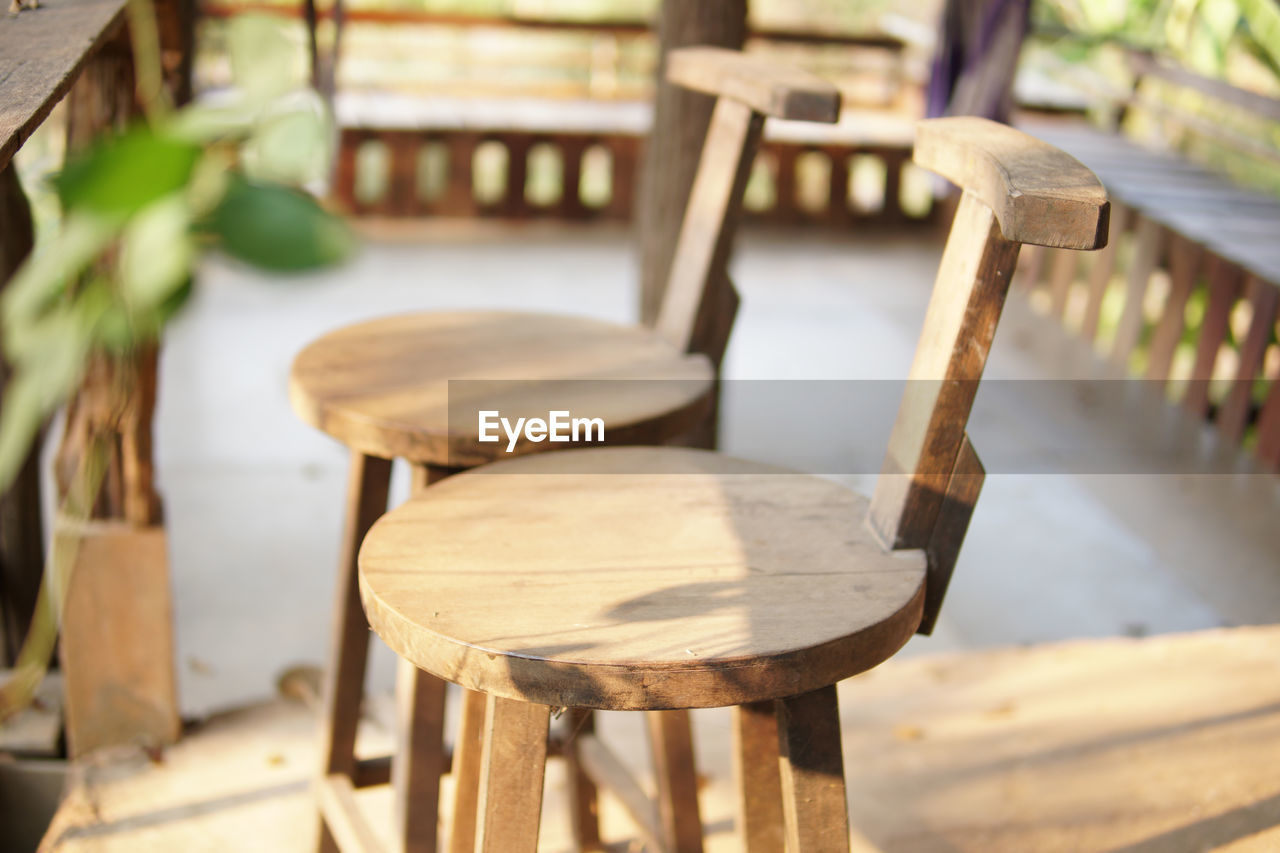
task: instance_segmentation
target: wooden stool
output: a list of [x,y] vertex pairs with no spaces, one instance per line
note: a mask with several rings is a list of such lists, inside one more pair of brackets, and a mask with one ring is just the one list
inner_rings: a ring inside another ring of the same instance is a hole
[[[984,476],[964,429],[1022,242],[1090,250],[1105,243],[1109,205],[1094,175],[1069,156],[1010,128],[980,119],[950,118],[920,124],[914,159],[964,188],[875,496],[870,500],[825,480],[687,448],[607,448],[525,457],[455,476],[420,493],[373,525],[359,554],[361,592],[372,627],[407,663],[487,697],[467,704],[464,729],[483,736],[461,744],[459,783],[476,781],[459,799],[477,810],[456,823],[451,849],[511,852],[536,850],[550,714],[556,708],[658,711],[735,705],[742,828],[750,850],[820,851],[847,850],[849,838],[835,684],[886,660],[916,632],[931,630]],[[620,767],[593,733],[584,733],[567,745],[583,767]]]
[[[405,458],[415,467],[414,492],[457,471],[508,456],[507,442],[481,443],[474,412],[554,398],[560,408],[601,418],[609,444],[661,444],[683,437],[706,422],[714,404],[715,380],[736,310],[737,294],[723,273],[765,116],[835,122],[840,98],[833,86],[810,75],[723,50],[692,47],[670,54],[667,74],[673,83],[718,96],[676,250],[658,328],[629,327],[585,318],[509,312],[427,313],[385,318],[340,329],[311,343],[295,358],[290,395],[298,416],[352,448],[346,522],[336,596],[330,663],[323,701],[320,849],[336,849],[335,827],[346,826],[352,789],[391,781],[396,789],[398,836],[407,850],[435,851],[439,778],[451,765],[442,745],[444,683],[409,666],[398,680],[402,761],[356,761],[354,747],[368,648],[368,632],[356,585],[356,552],[371,524],[385,511],[392,458]],[[656,716],[651,727],[668,820],[659,838],[669,850],[701,850],[688,715],[680,712]],[[577,840],[584,849],[597,846],[593,784],[584,776]],[[517,455],[570,446],[521,439],[510,454]],[[484,696],[465,697],[466,719],[474,722]],[[450,383],[466,390],[467,401],[450,407]],[[479,732],[465,724],[459,742],[464,752]]]

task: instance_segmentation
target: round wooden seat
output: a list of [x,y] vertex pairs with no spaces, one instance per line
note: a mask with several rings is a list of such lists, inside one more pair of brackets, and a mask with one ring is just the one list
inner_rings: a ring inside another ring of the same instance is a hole
[[[303,420],[358,451],[383,458],[403,457],[414,463],[453,468],[473,466],[510,455],[568,446],[521,440],[509,455],[505,436],[493,443],[478,443],[478,410],[497,410],[505,417],[547,417],[549,407],[604,421],[607,444],[661,443],[691,430],[708,413],[715,369],[704,356],[683,354],[652,330],[586,318],[526,313],[480,311],[392,316],[344,327],[315,340],[295,357],[289,391],[295,411]],[[456,380],[493,380],[461,386]]]
[[616,448],[538,455],[500,463],[444,480],[385,516],[369,531],[359,555],[361,592],[371,626],[400,656],[435,675],[485,693],[551,706],[639,710],[722,706],[792,696],[834,683],[886,660],[913,634],[921,619],[926,559],[921,551],[885,552],[866,523],[868,500],[830,481],[700,451],[668,448]]

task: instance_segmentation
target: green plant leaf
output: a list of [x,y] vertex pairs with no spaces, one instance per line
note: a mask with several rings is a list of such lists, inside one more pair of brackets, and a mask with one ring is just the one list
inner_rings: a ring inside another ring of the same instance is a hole
[[323,105],[313,92],[310,97],[300,101],[297,106],[263,120],[242,147],[242,161],[246,174],[253,180],[277,181],[293,185],[302,185],[322,178],[326,175],[331,154],[331,142],[329,126]]
[[225,253],[262,269],[281,272],[306,270],[334,263],[346,257],[353,248],[353,237],[341,219],[323,210],[310,195],[277,185],[252,183],[239,176],[233,176],[222,201],[203,225],[203,230],[214,237]]
[[248,136],[259,118],[261,106],[248,103],[242,96],[224,102],[214,103],[195,103],[184,107],[175,113],[166,125],[165,132],[175,138],[195,143],[206,143],[223,139],[240,139]]
[[26,338],[38,319],[58,302],[70,281],[83,272],[115,235],[115,229],[109,221],[91,214],[73,212],[64,219],[62,229],[51,236],[47,243],[18,270],[0,298],[0,312],[3,316],[4,351],[11,361],[19,361],[26,346]]
[[99,306],[63,304],[36,323],[28,332],[21,360],[17,361],[15,374],[7,385],[0,409],[0,491],[7,489],[25,459],[34,438],[45,418],[66,399],[82,375],[91,344],[91,329],[100,314]]
[[121,296],[133,312],[147,312],[159,306],[190,277],[196,250],[190,234],[191,213],[184,194],[174,194],[151,204],[130,220],[123,233],[119,261],[117,268]]
[[302,85],[294,67],[300,51],[286,36],[278,21],[261,15],[243,15],[233,18],[229,26],[228,41],[232,78],[237,88],[244,92],[250,101],[265,102]]
[[1269,59],[1273,68],[1280,68],[1280,6],[1272,0],[1240,0],[1240,9],[1253,38]]
[[54,180],[64,211],[88,210],[111,217],[127,217],[148,204],[185,186],[200,155],[200,146],[181,140],[157,135],[143,126],[95,147],[70,163]]

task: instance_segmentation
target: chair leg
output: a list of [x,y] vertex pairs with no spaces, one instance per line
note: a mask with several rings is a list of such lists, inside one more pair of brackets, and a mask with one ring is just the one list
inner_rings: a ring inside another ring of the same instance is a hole
[[657,788],[657,803],[668,850],[672,853],[702,853],[702,829],[698,799],[698,789],[689,712],[684,710],[646,712],[650,743],[654,763]]
[[586,709],[572,708],[567,711],[568,734],[565,747],[565,756],[568,767],[569,801],[573,836],[577,850],[582,853],[604,849],[600,837],[597,786],[581,766],[578,750],[578,736],[594,733],[594,713]]
[[789,853],[811,853],[849,850],[849,830],[836,687],[832,685],[809,693],[776,702],[783,807]]
[[536,853],[544,783],[550,713],[550,707],[491,696],[487,698],[484,742],[482,757],[477,850],[483,853]]
[[785,823],[779,762],[779,728],[773,700],[736,707],[733,711],[735,777],[738,787],[738,823],[745,850],[749,853],[775,853],[785,848]]
[[[337,773],[350,777],[355,769],[354,747],[362,700],[369,639],[369,630],[360,600],[356,570],[356,559],[360,544],[374,521],[386,511],[392,461],[353,452],[348,479],[345,527],[335,594],[330,653],[321,706],[321,778]],[[323,853],[338,853],[336,842],[320,817],[317,848]]]
[[392,780],[395,826],[401,850],[405,853],[437,853],[439,793],[440,781],[444,768],[443,733],[445,697],[445,682],[400,658],[397,676],[397,737],[396,752],[392,762]]
[[455,749],[452,773],[455,780],[455,797],[452,832],[449,848],[450,853],[474,853],[478,802],[487,697],[482,693],[466,690],[463,695],[462,718]]

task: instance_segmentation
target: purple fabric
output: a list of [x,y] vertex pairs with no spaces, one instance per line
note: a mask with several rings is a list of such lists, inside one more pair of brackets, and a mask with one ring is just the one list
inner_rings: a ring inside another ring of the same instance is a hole
[[[926,116],[937,117],[950,114],[948,110],[958,81],[964,74],[973,72],[984,61],[1000,29],[1012,22],[1024,35],[1029,25],[1030,0],[948,0],[943,13],[938,40],[926,93]],[[980,115],[997,120],[1008,121],[1005,92],[994,92],[983,100]]]

